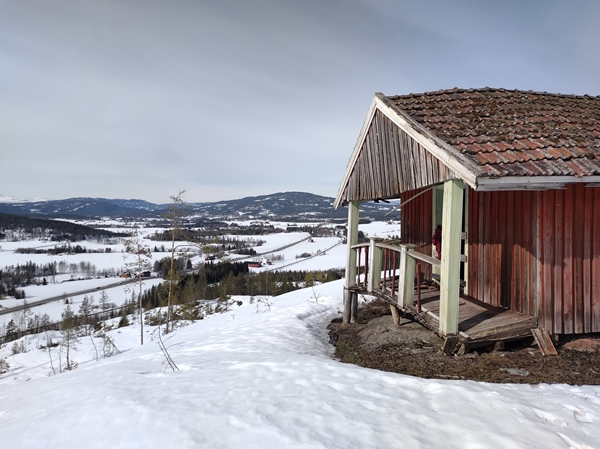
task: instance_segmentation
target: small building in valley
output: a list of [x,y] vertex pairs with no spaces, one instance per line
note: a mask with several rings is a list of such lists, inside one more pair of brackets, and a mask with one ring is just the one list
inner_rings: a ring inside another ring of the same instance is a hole
[[[344,320],[350,323],[356,314],[355,294],[367,291],[385,298],[392,306],[410,314],[459,346],[521,337],[536,328],[554,336],[600,332],[600,97],[551,94],[537,92],[486,88],[465,90],[457,89],[397,96],[375,95],[346,170],[334,206],[348,206],[348,244]],[[401,241],[386,242],[374,238],[367,244],[357,244],[359,202],[401,199]],[[442,227],[441,258],[433,257],[432,237],[438,225]],[[439,278],[439,290],[421,290],[421,285]],[[415,288],[415,272],[419,275]]]

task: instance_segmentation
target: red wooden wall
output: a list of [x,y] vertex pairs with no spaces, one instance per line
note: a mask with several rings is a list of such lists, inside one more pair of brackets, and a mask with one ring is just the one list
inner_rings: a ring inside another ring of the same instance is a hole
[[540,309],[540,326],[559,334],[600,332],[600,188],[581,185],[570,185],[564,190],[553,190],[539,193],[538,206],[539,289]]
[[501,306],[529,315],[538,317],[540,326],[555,334],[600,332],[600,188],[586,187],[582,184],[571,184],[565,190],[533,191],[479,192],[469,191],[469,272],[468,295],[495,306]]
[[[431,242],[433,233],[432,224],[433,217],[432,202],[432,191],[430,190],[411,200],[411,198],[427,189],[418,189],[403,193],[401,197],[401,205],[406,201],[410,200],[407,204],[402,206],[401,213],[401,236],[407,244],[408,243],[417,245],[416,250],[427,255],[432,255]],[[431,265],[423,263],[421,266],[423,275],[425,279],[431,279]]]
[[537,192],[526,191],[480,192],[469,190],[468,211],[469,222],[468,227],[468,294],[476,299],[495,306],[500,306],[529,315],[536,316],[537,280],[537,265],[535,251],[536,246]]

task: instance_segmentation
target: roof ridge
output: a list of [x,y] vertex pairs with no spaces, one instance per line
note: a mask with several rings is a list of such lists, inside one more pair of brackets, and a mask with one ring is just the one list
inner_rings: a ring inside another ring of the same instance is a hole
[[595,99],[600,99],[600,95],[594,96],[596,95],[582,94],[584,95],[571,94],[553,93],[545,91],[523,90],[518,89],[494,88],[486,86],[482,88],[460,88],[456,87],[449,89],[442,89],[435,91],[427,91],[420,93],[415,93],[399,95],[385,96],[391,100],[398,98],[407,98],[423,96],[431,96],[458,93],[493,92],[499,92],[518,93],[534,95],[538,95],[551,96],[565,98],[576,98],[580,99],[584,98]]

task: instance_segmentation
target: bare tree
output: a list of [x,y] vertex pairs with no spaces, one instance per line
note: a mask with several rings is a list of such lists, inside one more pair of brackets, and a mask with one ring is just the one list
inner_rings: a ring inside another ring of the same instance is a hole
[[143,345],[143,307],[142,303],[143,281],[142,272],[148,269],[152,258],[152,254],[149,246],[143,242],[143,238],[140,233],[139,227],[135,224],[131,238],[126,241],[125,248],[124,259],[130,261],[125,263],[125,266],[130,269],[134,269],[137,273],[139,291],[138,292],[140,331],[140,344]]
[[172,203],[164,217],[169,220],[170,224],[171,239],[172,247],[171,245],[170,267],[167,279],[167,313],[165,327],[165,333],[169,333],[172,329],[173,301],[175,286],[179,280],[178,273],[175,264],[175,251],[177,247],[182,245],[176,245],[175,243],[178,239],[182,239],[187,237],[183,227],[183,220],[190,212],[190,208],[182,198],[186,190],[180,190],[178,194],[174,196],[170,196]]
[[109,299],[110,299],[105,290],[102,290],[100,296],[99,301],[103,312],[107,310],[109,307]]

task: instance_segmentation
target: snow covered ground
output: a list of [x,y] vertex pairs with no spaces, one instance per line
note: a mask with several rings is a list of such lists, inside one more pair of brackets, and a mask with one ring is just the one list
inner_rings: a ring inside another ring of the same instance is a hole
[[[37,348],[46,344],[47,335],[27,336],[22,339],[29,352],[11,355],[12,342],[0,349],[0,355],[12,366],[8,372],[0,376],[0,448],[399,448],[600,448],[600,386],[486,384],[469,381],[428,380],[367,369],[335,361],[325,326],[341,313],[343,281],[337,281],[273,298],[270,312],[263,304],[250,304],[247,297],[238,298],[244,305],[222,315],[215,315],[177,330],[167,344],[179,371],[168,370],[151,326],[145,326],[145,345],[139,346],[139,323],[107,332],[121,353],[103,359],[101,338],[82,337],[72,357],[79,365],[75,370],[53,375],[48,352]],[[295,262],[295,255],[304,252],[325,252],[288,268],[305,270],[344,267],[345,245],[322,251],[336,242],[324,238],[283,249],[284,263]],[[106,280],[89,280],[27,288],[27,296],[38,298],[64,291],[62,286],[79,290],[78,282],[90,287]],[[398,225],[374,223],[360,227],[369,236],[393,237],[398,234]],[[301,239],[295,234],[290,241],[280,236],[264,236],[264,247],[276,249]],[[40,306],[40,311],[57,313],[65,304]],[[12,251],[1,251],[0,266],[5,265]],[[117,302],[119,287],[107,290],[113,302]],[[49,259],[46,255],[27,255],[31,261],[34,257]],[[107,254],[85,254],[99,259]],[[77,312],[79,297],[71,307]]]
[[39,375],[41,359],[28,361],[17,376],[7,374],[0,376],[0,448],[434,448],[597,448],[600,440],[600,388],[591,386],[543,385],[504,385],[459,381],[427,380],[341,364],[333,359],[325,327],[330,320],[340,314],[342,280],[317,286],[318,302],[309,288],[274,298],[271,311],[258,311],[250,303],[227,313],[180,328],[170,342],[172,356],[181,371],[167,371],[156,341],[139,346],[137,339],[139,328],[129,327],[112,332],[123,354],[85,363],[81,356],[78,369],[50,377]]

